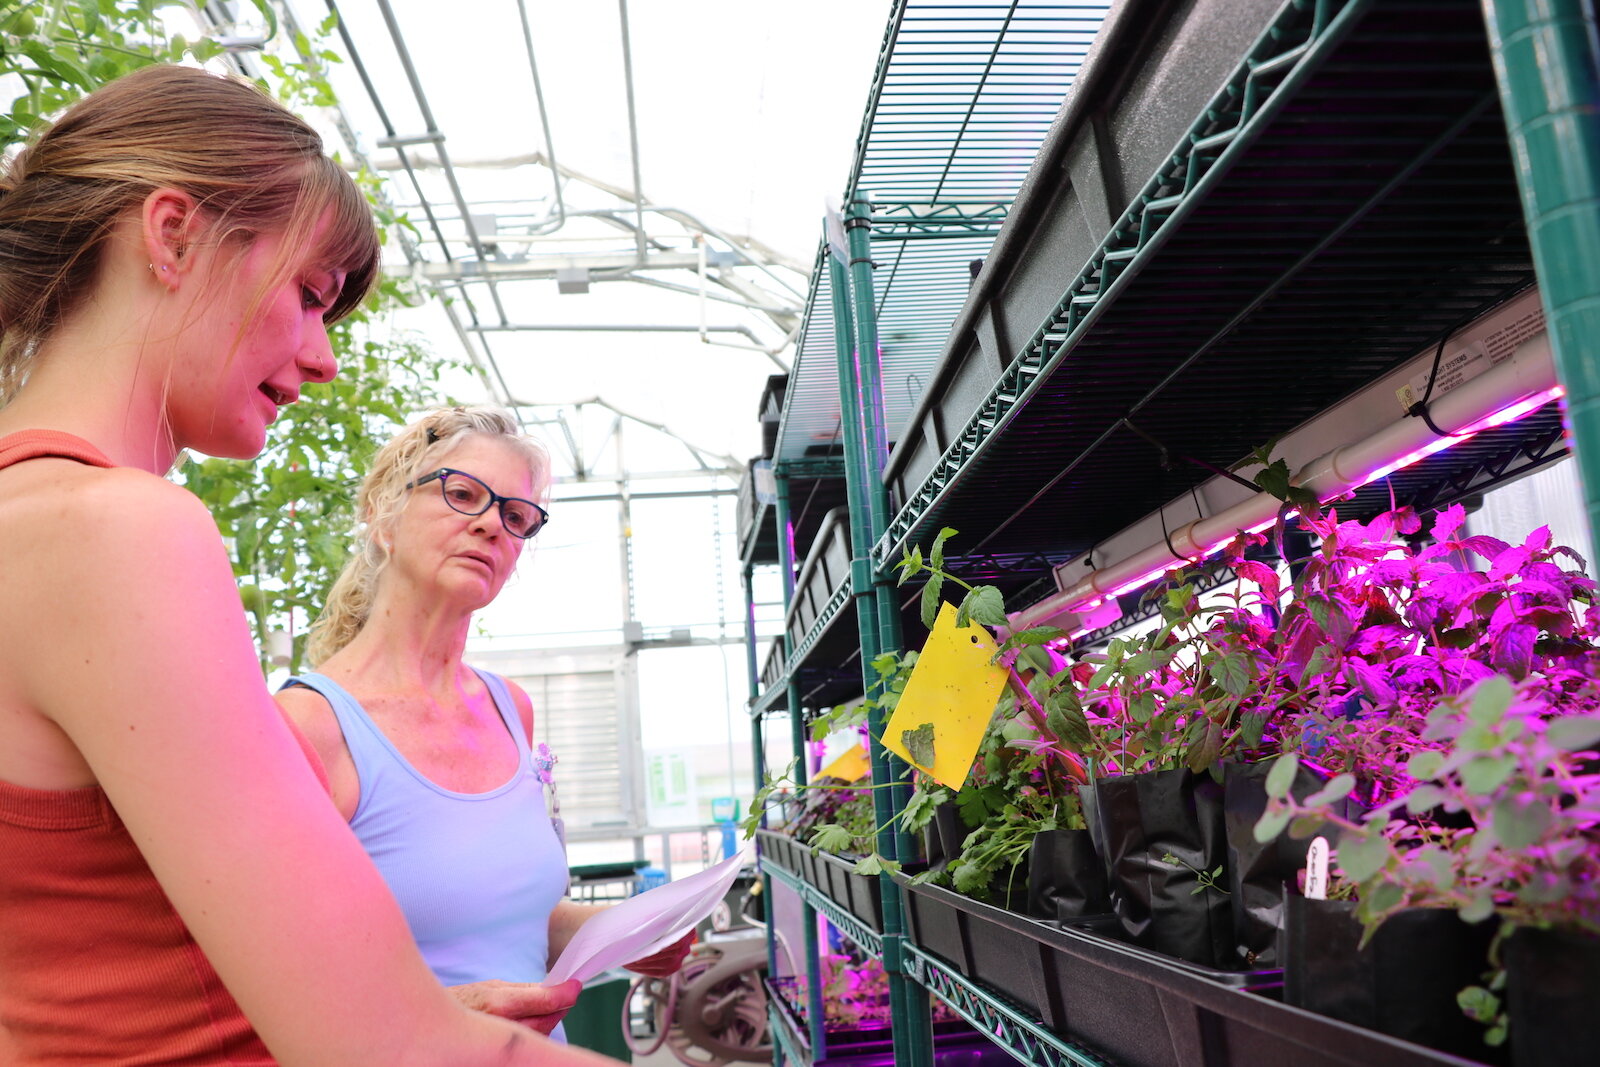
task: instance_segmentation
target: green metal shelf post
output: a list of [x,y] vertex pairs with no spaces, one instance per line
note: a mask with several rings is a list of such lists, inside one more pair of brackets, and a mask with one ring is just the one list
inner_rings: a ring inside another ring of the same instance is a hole
[[[864,693],[877,681],[872,663],[882,652],[900,649],[898,610],[892,583],[884,585],[872,564],[871,551],[888,517],[882,473],[887,450],[883,427],[883,409],[867,218],[860,202],[852,202],[848,227],[849,278],[835,248],[830,257],[841,409],[847,458],[846,471],[852,530],[852,592],[857,598]],[[925,989],[908,979],[902,965],[905,927],[900,889],[887,873],[880,875],[884,931],[884,961],[889,983],[895,1063],[914,1067],[929,1067],[932,1063],[931,1012]],[[885,724],[882,710],[869,711],[869,739],[880,852],[896,859],[910,856],[910,841],[898,828],[897,816],[905,807],[904,787],[897,787],[903,767],[878,742]]]
[[[747,649],[747,667],[749,698],[752,703],[760,696],[760,679],[755,652],[756,637],[753,582],[753,565],[747,561],[742,568],[742,586],[745,599],[745,633]],[[766,760],[762,719],[758,717],[751,722],[751,736],[753,767],[756,788],[760,789],[765,774]],[[775,940],[769,935],[766,942],[768,975],[776,974]],[[763,898],[767,905],[770,918],[772,895],[771,879],[763,870],[760,874]],[[764,813],[760,822],[764,828],[766,821]]]
[[[870,450],[863,418],[861,367],[876,360],[875,337],[860,349],[845,263],[840,262],[838,248],[827,256],[831,281],[842,428],[846,459],[846,483],[851,523],[851,593],[856,599],[864,692],[870,691],[877,678],[872,663],[882,651],[876,590],[870,553],[877,534],[872,525],[870,486],[874,479]],[[905,977],[900,965],[900,951],[904,938],[898,886],[886,874],[880,877],[884,915],[884,960],[889,983],[895,1063],[909,1067],[928,1067],[932,1061],[931,1032],[926,996]],[[886,753],[878,740],[884,726],[881,710],[869,711],[868,739],[872,770],[874,807],[880,854],[899,859],[901,835],[892,828],[899,810],[890,794],[894,777]],[[922,1006],[919,1024],[915,1004]]]
[[[862,472],[871,535],[860,553],[872,567],[871,547],[886,529],[891,516],[883,475],[888,453],[883,399],[871,244],[871,202],[860,195],[848,204],[844,224],[850,258],[850,286],[858,379],[855,390],[841,395],[841,404],[860,408]],[[895,583],[892,570],[872,568],[872,579],[877,614],[878,652],[898,650],[903,646]],[[901,812],[909,801],[909,790],[904,784],[905,764],[887,753],[891,787],[886,791],[893,811]],[[896,831],[896,858],[910,855],[911,843],[904,833]]]
[[[826,1040],[821,991],[817,915],[811,903],[802,897],[802,920],[804,931],[804,966],[807,977],[808,1019],[809,1039],[815,1055],[819,1057],[825,1053]],[[793,601],[795,572],[790,522],[789,477],[780,466],[776,471],[775,521],[785,612]],[[808,781],[804,718],[801,711],[798,687],[793,674],[786,671],[784,682],[786,687],[795,765],[795,781],[802,786]],[[786,629],[780,638],[787,663],[793,651],[790,637]],[[775,935],[775,907],[769,910],[769,958],[772,953],[771,942]],[[769,967],[769,974],[777,975],[776,967]]]
[[[844,223],[850,257],[850,275],[859,378],[859,388],[853,397],[843,397],[842,402],[854,401],[860,407],[864,447],[866,494],[874,542],[886,529],[891,518],[887,489],[882,476],[888,457],[887,430],[885,423],[871,243],[871,202],[860,194],[848,205]],[[899,614],[891,576],[887,573],[874,575],[878,605],[880,647],[898,650],[902,644]]]
[[1596,26],[1591,7],[1580,0],[1491,0],[1484,5],[1491,53],[1499,88],[1558,380],[1565,390],[1567,415],[1592,535],[1600,535],[1600,358],[1596,357],[1596,339],[1600,337],[1600,120],[1595,103],[1600,97],[1600,56],[1596,56]]

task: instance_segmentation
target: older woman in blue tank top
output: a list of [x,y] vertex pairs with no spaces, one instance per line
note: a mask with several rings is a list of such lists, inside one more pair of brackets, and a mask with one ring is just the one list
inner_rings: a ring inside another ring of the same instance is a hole
[[[537,534],[545,519],[550,466],[542,450],[500,409],[479,407],[436,410],[409,426],[380,450],[360,491],[361,546],[334,586],[307,650],[319,671],[291,679],[277,699],[315,746],[328,772],[333,799],[399,900],[419,947],[438,978],[471,1006],[551,1032],[578,995],[578,982],[543,986],[547,966],[597,908],[563,900],[568,877],[564,854],[546,809],[540,762],[530,750],[534,709],[519,686],[461,661],[471,616],[494,599],[513,571],[527,539]],[[665,975],[676,971],[688,949],[689,940],[631,966],[644,974]]]

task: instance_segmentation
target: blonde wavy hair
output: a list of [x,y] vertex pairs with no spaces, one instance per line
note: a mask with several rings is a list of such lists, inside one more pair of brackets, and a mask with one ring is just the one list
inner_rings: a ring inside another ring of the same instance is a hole
[[408,483],[440,466],[439,461],[471,434],[504,441],[522,453],[530,466],[535,501],[546,504],[551,480],[549,456],[541,444],[523,433],[511,413],[494,406],[437,407],[403,429],[377,452],[358,493],[357,549],[336,580],[308,639],[307,658],[313,666],[321,663],[350,643],[366,624],[382,575],[392,558],[385,544],[409,498]]

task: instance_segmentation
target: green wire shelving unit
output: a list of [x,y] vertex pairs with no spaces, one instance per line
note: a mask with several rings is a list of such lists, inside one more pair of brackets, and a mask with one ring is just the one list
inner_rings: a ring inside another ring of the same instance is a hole
[[[851,523],[852,567],[800,640],[784,641],[782,678],[763,690],[755,668],[753,603],[747,617],[755,766],[766,768],[763,724],[773,711],[787,710],[794,752],[804,754],[804,716],[796,676],[828,631],[854,614],[865,690],[873,657],[903,644],[892,568],[907,547],[930,540],[953,502],[973,495],[975,475],[1029,406],[1207,200],[1216,197],[1287,106],[1365,19],[1429,8],[1423,0],[1290,0],[1277,11],[1173,149],[1113,219],[1101,242],[928,472],[896,508],[883,481],[890,436],[910,416],[968,298],[974,262],[988,255],[1059,112],[1110,4],[926,4],[902,0],[891,14],[840,215],[821,243],[773,457],[777,491],[772,508],[786,606],[795,595],[789,481],[842,461]],[[1595,25],[1582,0],[1487,0],[1484,20],[1525,218],[1593,530],[1600,531],[1600,363],[1591,350],[1600,332],[1600,63]],[[786,871],[763,867],[769,897],[774,880],[798,894],[805,916],[811,1055],[826,1055],[817,969],[816,913],[884,962],[891,981],[895,1064],[924,1067],[934,1062],[927,996],[935,995],[1021,1062],[1046,1067],[1091,1067],[1110,1062],[907,942],[901,887],[883,876],[883,933],[867,929],[815,887]],[[1383,205],[1384,199],[1490,105],[1481,101],[1395,178],[1351,212],[1167,378],[1174,379],[1251,313],[1288,290],[1300,272]],[[871,752],[878,823],[887,828],[900,805],[899,768],[874,741]],[[770,1018],[779,1059],[804,1062],[805,1053],[777,1011]],[[885,828],[878,847],[887,856],[902,856],[907,843]],[[746,552],[745,577],[748,598],[753,562]]]
[[[794,752],[804,753],[804,722],[795,675],[820,638],[854,599],[863,663],[901,644],[897,605],[878,593],[888,576],[874,573],[864,551],[881,536],[889,511],[882,478],[889,429],[909,415],[966,298],[974,264],[986,255],[1099,29],[1109,3],[1050,4],[1015,1],[956,5],[900,0],[891,12],[845,193],[842,216],[820,244],[773,458],[777,488],[774,513],[785,605],[794,597],[788,481],[823,454],[843,452],[854,551],[850,580],[836,588],[803,638],[784,649],[783,679],[761,693],[753,649],[753,606],[748,617],[755,766],[765,768],[761,720],[775,708],[788,708]],[[818,987],[814,915],[818,910],[887,963],[893,1005],[895,1062],[914,1067],[933,1063],[926,986],[910,981],[898,889],[884,876],[885,933],[871,936],[810,887],[802,887],[813,1056],[826,1054]],[[887,786],[897,772],[874,743],[874,781]],[[885,823],[896,805],[886,789],[879,789],[879,822]],[[885,833],[884,855],[899,855],[893,834]],[[780,1039],[779,1052],[798,1059],[798,1046]],[[773,1012],[773,1031],[784,1035],[786,1023]]]

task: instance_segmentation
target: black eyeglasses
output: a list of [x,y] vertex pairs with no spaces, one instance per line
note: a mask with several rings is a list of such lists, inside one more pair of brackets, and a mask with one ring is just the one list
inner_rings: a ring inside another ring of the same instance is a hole
[[525,499],[498,495],[479,479],[462,471],[446,468],[442,468],[406,484],[407,489],[419,487],[431,481],[439,481],[445,502],[454,510],[463,514],[475,516],[485,513],[491,505],[498,504],[503,527],[514,536],[524,539],[531,538],[540,531],[549,518],[548,512],[538,504]]

